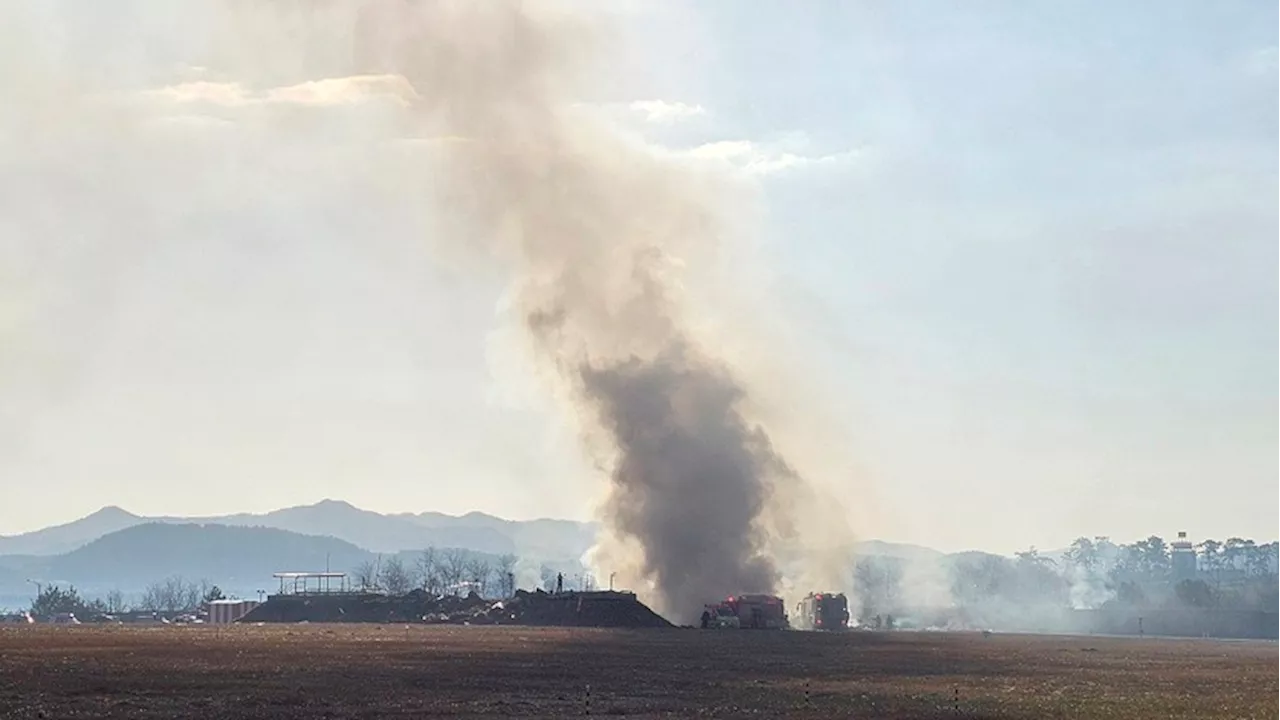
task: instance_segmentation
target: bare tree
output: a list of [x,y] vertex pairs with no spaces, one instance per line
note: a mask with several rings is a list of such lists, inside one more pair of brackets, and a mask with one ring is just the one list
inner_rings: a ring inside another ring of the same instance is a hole
[[478,595],[485,596],[492,572],[492,565],[486,560],[476,555],[466,563],[465,572],[465,579],[475,584]]
[[[854,567],[855,587],[860,607],[864,617],[896,611],[901,595],[901,585],[904,572],[901,559],[873,556],[860,559]],[[959,586],[955,591],[955,598],[966,598],[965,587]]]
[[160,601],[160,610],[171,613],[181,609],[182,601],[182,581],[180,577],[173,576],[163,580],[159,583],[160,589],[159,595]]
[[353,580],[361,590],[367,591],[376,589],[377,585],[377,570],[375,564],[369,560],[365,560],[357,565],[353,570]]
[[167,612],[176,612],[181,609],[184,603],[183,592],[183,588],[184,582],[180,576],[172,576],[162,581],[161,585],[162,589],[161,593],[162,603],[161,609]]
[[558,575],[557,571],[543,564],[540,568],[540,574],[542,582],[542,589],[547,592],[551,592],[555,590],[557,585],[557,579]]
[[201,603],[200,585],[186,581],[179,574],[157,582],[149,584],[144,591],[143,597],[139,607],[145,610],[170,613],[197,609]]
[[423,590],[432,595],[440,595],[441,587],[441,562],[434,547],[429,547],[422,550],[417,560],[418,579]]
[[108,592],[103,603],[108,613],[115,614],[125,612],[128,608],[122,592],[118,588]]
[[514,574],[515,566],[518,560],[515,555],[509,554],[504,554],[497,559],[497,566],[498,580],[501,593],[504,598],[511,597],[515,591],[515,581]]
[[392,595],[402,595],[408,592],[413,585],[413,580],[398,555],[392,555],[383,565],[379,574],[380,584],[385,591]]
[[203,594],[200,585],[194,582],[187,582],[179,578],[178,581],[178,595],[180,599],[181,610],[188,611],[192,611],[199,608],[203,600]]
[[448,592],[458,594],[458,585],[463,579],[466,569],[468,555],[466,551],[458,548],[450,548],[443,553],[442,574],[442,580]]
[[152,583],[147,586],[138,605],[140,609],[152,612],[160,611],[162,602],[161,596],[163,592],[162,586],[158,583]]

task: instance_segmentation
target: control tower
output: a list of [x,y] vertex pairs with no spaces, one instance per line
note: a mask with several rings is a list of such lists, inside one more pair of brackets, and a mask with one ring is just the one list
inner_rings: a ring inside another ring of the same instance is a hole
[[1171,543],[1171,561],[1174,584],[1186,580],[1195,579],[1197,572],[1197,559],[1194,547],[1188,539],[1186,531],[1179,531],[1175,542]]

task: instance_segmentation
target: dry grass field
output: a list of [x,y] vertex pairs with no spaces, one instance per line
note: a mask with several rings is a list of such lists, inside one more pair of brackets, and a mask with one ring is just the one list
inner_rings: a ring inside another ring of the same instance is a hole
[[279,625],[225,627],[98,627],[0,626],[0,718],[287,718],[564,717],[591,715],[617,717],[975,718],[1277,718],[1277,646],[1270,643],[928,633],[819,633],[673,630],[626,631],[556,628],[364,625]]

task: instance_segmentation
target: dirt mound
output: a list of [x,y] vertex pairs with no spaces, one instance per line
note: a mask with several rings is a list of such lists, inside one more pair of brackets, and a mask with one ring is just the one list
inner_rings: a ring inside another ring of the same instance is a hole
[[432,596],[418,589],[404,596],[373,594],[274,595],[239,620],[244,623],[269,622],[346,622],[456,624],[492,624],[593,627],[671,627],[671,624],[640,602],[632,592],[571,592],[556,594],[518,591],[514,597],[497,602],[485,599],[474,593],[464,596]]
[[372,593],[304,594],[274,595],[241,618],[239,622],[372,622],[376,623],[399,622],[421,622],[424,615],[443,612],[454,613],[487,606],[487,602],[477,596],[436,598],[417,591],[404,596],[390,596]]
[[639,601],[633,593],[617,592],[595,592],[552,594],[536,591],[532,593],[518,591],[516,596],[502,603],[501,611],[507,614],[513,622],[526,625],[601,627],[672,627],[670,623]]

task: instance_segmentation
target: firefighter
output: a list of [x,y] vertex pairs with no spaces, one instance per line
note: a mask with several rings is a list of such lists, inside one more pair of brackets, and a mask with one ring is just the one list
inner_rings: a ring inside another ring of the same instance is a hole
[[711,619],[711,614],[708,608],[704,610],[701,616],[701,628],[706,629],[709,627]]
[[556,584],[556,594],[561,594],[563,591],[563,573],[557,573]]

